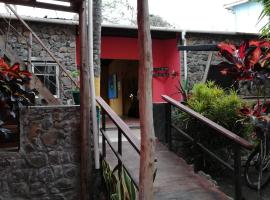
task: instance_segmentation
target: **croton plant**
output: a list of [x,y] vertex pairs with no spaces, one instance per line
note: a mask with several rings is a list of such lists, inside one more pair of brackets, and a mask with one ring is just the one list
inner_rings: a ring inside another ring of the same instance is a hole
[[[226,59],[226,62],[222,62],[217,66],[221,68],[220,72],[224,75],[229,75],[234,77],[238,81],[248,81],[251,83],[256,82],[254,83],[265,87],[266,81],[270,79],[270,42],[265,40],[253,40],[251,41],[245,41],[239,46],[223,42],[218,45],[220,55]],[[261,102],[258,98],[258,102],[252,107],[245,106],[240,110],[242,114],[252,118],[255,125],[259,125],[263,121],[269,121],[268,116],[266,117],[270,110],[270,102],[265,101]]]
[[0,142],[12,140],[13,136],[12,131],[3,127],[6,120],[11,118],[16,119],[16,112],[19,106],[28,106],[32,104],[31,99],[33,99],[35,93],[34,90],[28,89],[27,84],[28,86],[32,74],[26,70],[20,70],[20,64],[16,63],[12,66],[7,63],[4,58],[0,58]]

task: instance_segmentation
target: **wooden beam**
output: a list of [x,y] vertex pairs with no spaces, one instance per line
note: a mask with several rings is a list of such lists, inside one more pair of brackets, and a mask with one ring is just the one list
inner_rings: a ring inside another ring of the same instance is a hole
[[45,3],[39,2],[34,2],[34,3],[31,1],[13,0],[0,0],[0,2],[8,4],[19,5],[33,7],[41,8],[46,9],[56,10],[70,12],[78,12],[77,7],[75,5],[71,4],[71,6],[64,6],[52,4]]
[[208,44],[204,45],[186,45],[188,46],[180,45],[178,46],[178,50],[181,51],[219,51],[218,46],[215,44]]
[[49,49],[42,41],[38,36],[29,26],[18,14],[11,6],[7,4],[6,6],[10,9],[20,22],[29,30],[37,41],[43,48],[51,57],[59,66],[63,71],[69,78],[74,84],[77,88],[78,87],[78,83],[76,82],[65,68],[60,62],[53,54]]
[[88,66],[88,58],[87,54],[88,50],[87,43],[88,45],[87,38],[87,25],[86,4],[86,0],[84,0],[81,5],[79,14],[79,18],[80,42],[81,51],[80,82],[80,117],[81,139],[81,152],[80,175],[80,179],[81,189],[80,200],[89,200],[89,189],[90,191],[89,182],[89,178],[92,171],[92,154],[90,146],[90,140],[89,136],[90,132],[90,80],[89,82],[90,76],[90,69]]
[[155,139],[153,121],[152,89],[152,69],[153,71],[152,44],[151,35],[150,31],[149,14],[148,0],[137,0],[137,10],[138,32],[139,56],[139,108],[140,116],[141,138],[141,148],[140,163],[139,186],[139,200],[154,200],[154,189],[153,185],[154,175],[154,167]]
[[[30,83],[30,88],[32,89],[36,89],[39,93],[46,101],[49,105],[59,105],[60,103],[58,99],[54,97],[52,93],[47,89],[34,73],[32,76]],[[4,39],[1,36],[0,39],[0,49],[4,49],[5,50],[5,54],[11,61],[13,63],[17,62],[21,64],[19,65],[24,65],[25,63],[14,53],[10,47],[5,45]]]
[[209,72],[212,59],[213,53],[214,52],[210,52],[208,56],[208,60],[207,61],[205,70],[204,75],[202,81],[202,83],[205,83],[207,79]]

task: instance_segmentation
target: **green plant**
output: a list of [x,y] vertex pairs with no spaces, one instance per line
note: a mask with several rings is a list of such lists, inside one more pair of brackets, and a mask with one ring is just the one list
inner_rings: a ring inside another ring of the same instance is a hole
[[102,169],[103,179],[105,183],[107,191],[108,197],[108,199],[115,200],[136,200],[136,192],[135,187],[132,181],[125,170],[126,169],[121,168],[118,166],[113,170],[111,170],[109,164],[104,160],[102,160]]
[[[209,82],[205,83],[199,83],[195,84],[187,100],[187,106],[206,117],[222,126],[243,137],[248,138],[252,131],[252,126],[247,123],[242,123],[246,116],[241,115],[239,110],[242,108],[245,103],[233,90],[227,92],[218,86],[213,82]],[[198,120],[185,113],[178,111],[174,112],[174,121],[177,122],[178,126],[213,152],[219,155],[220,157],[229,162],[232,158],[232,153],[233,147],[230,141],[229,141],[223,137],[216,134],[214,130],[206,125],[201,124]],[[200,161],[199,168],[207,171],[209,170],[212,172],[220,170],[220,165],[216,165],[216,163],[205,158],[194,149],[189,147],[192,145],[189,141],[182,140],[183,144],[181,151],[183,156],[191,163]]]
[[0,58],[0,113],[1,111],[0,118],[0,140],[9,141],[13,139],[12,131],[3,127],[7,118],[11,118],[16,119],[16,112],[20,106],[27,106],[32,105],[31,99],[33,99],[35,94],[34,90],[31,90],[27,88],[32,74],[25,70],[20,70],[20,66],[17,62],[12,66],[5,62],[4,58]]
[[242,129],[239,129],[239,124],[241,124],[236,122],[240,122],[245,118],[239,112],[245,103],[237,94],[236,92],[232,90],[228,92],[225,91],[213,82],[209,82],[205,83],[201,83],[195,84],[191,92],[190,98],[188,99],[187,103],[189,107],[205,116],[215,122],[239,135],[244,136],[249,133],[244,133]]
[[[80,80],[80,71],[76,69],[76,70],[71,71],[71,72],[72,79],[73,77],[78,84],[79,86]],[[80,88],[76,86],[72,88],[72,90],[77,92],[78,90],[79,92]]]

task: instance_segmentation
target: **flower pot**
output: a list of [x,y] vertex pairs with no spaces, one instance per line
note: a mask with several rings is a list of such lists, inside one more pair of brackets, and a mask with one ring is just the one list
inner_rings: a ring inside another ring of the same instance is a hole
[[80,91],[72,91],[73,98],[75,105],[80,105]]

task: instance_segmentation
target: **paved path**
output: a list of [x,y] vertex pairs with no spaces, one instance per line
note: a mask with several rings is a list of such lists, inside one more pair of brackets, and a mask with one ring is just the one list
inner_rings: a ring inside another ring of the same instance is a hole
[[[164,145],[157,141],[156,145],[157,169],[158,169],[156,179],[154,183],[155,199],[158,200],[225,200],[229,199],[224,193],[220,191],[211,184],[206,178],[194,173],[192,167],[189,166],[184,160],[168,150]],[[138,181],[139,169],[139,157],[135,151],[131,147],[127,142],[123,142],[123,159],[126,164]],[[107,160],[113,168],[117,162],[116,158],[108,146],[107,147]],[[115,130],[111,130],[106,132],[110,135],[111,140],[113,141],[113,145],[117,146],[117,134]],[[137,130],[133,130],[134,135],[139,138],[139,129],[135,129]]]

